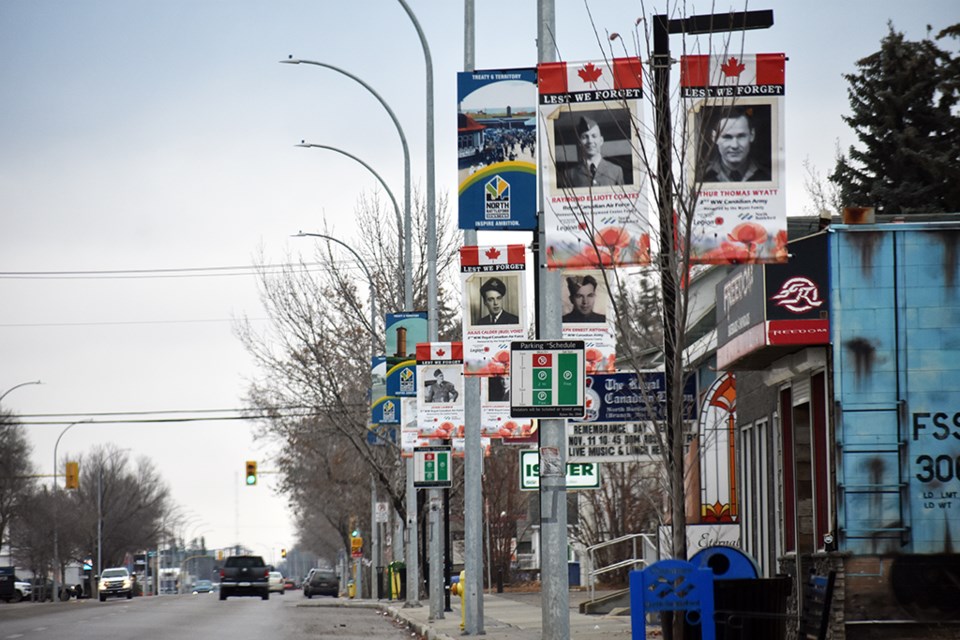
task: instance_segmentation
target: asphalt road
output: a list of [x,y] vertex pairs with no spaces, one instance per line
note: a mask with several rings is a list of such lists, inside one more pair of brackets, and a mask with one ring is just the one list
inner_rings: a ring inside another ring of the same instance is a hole
[[66,603],[0,603],[0,640],[100,640],[118,638],[142,638],[152,640],[182,640],[186,638],[216,638],[226,640],[289,640],[307,638],[335,638],[339,640],[369,640],[373,638],[389,640],[410,639],[410,632],[397,627],[391,620],[374,609],[300,606],[310,602],[297,590],[281,596],[273,594],[267,602],[257,598],[233,598],[220,602],[215,594],[149,597],[109,600],[104,603],[93,600],[72,600]]

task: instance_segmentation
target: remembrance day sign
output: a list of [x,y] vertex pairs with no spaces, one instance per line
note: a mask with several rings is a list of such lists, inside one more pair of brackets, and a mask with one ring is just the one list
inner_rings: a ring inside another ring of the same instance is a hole
[[687,106],[690,156],[694,160],[686,166],[688,183],[698,192],[690,241],[692,263],[722,264],[787,262],[784,133],[785,55],[778,53],[737,56],[681,56],[681,92]]

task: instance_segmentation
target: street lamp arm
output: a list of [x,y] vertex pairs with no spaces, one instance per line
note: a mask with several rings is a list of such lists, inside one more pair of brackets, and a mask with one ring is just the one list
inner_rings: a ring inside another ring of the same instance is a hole
[[412,310],[413,299],[412,292],[412,262],[410,258],[412,253],[411,166],[409,149],[406,137],[398,119],[388,103],[367,83],[353,74],[337,66],[317,61],[294,58],[290,55],[287,60],[278,61],[284,64],[307,64],[326,68],[337,72],[355,81],[365,88],[377,99],[387,112],[396,127],[401,142],[404,159],[404,223],[402,228],[404,249],[400,258],[400,262],[404,269],[404,310]]
[[315,237],[334,242],[345,248],[354,256],[367,278],[372,292],[375,288],[372,276],[365,263],[356,251],[350,246],[341,240],[329,235],[299,231],[297,234],[294,234],[290,237]]
[[39,385],[43,383],[39,380],[34,381],[30,381],[21,383],[14,386],[6,390],[0,397],[0,402],[11,392],[21,387],[29,385]]
[[333,151],[350,158],[354,160],[362,165],[373,174],[384,188],[390,199],[394,207],[398,226],[398,230],[402,228],[402,214],[399,206],[393,193],[384,180],[370,165],[358,157],[342,149],[332,146],[320,144],[308,143],[301,141],[301,143],[294,146],[305,148],[318,148]]
[[426,188],[427,228],[427,271],[428,277],[427,288],[428,310],[428,341],[437,341],[438,327],[436,302],[438,293],[437,274],[436,213],[435,188],[435,150],[433,69],[431,52],[424,32],[415,14],[405,0],[398,0],[415,27],[424,53],[426,74],[426,147],[427,165]]
[[314,237],[324,239],[336,243],[345,248],[353,255],[362,269],[368,280],[370,292],[370,300],[371,314],[370,321],[371,343],[371,359],[377,355],[376,350],[376,342],[374,337],[376,334],[376,288],[374,280],[371,273],[366,264],[357,252],[350,246],[341,240],[329,235],[317,233],[311,233],[300,231],[291,237]]

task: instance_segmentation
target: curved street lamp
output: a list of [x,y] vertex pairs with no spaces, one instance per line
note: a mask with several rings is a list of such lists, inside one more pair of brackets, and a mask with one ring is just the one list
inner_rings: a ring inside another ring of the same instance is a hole
[[404,267],[404,310],[412,310],[413,303],[412,290],[412,262],[403,260],[404,256],[412,256],[411,211],[411,177],[409,149],[405,135],[397,117],[387,102],[365,81],[353,74],[337,66],[312,60],[297,59],[290,56],[287,60],[278,61],[284,64],[306,64],[326,68],[337,72],[357,82],[371,93],[385,109],[392,120],[397,130],[401,141],[404,158],[404,198],[405,202],[404,217],[402,228],[403,236],[401,244],[405,247],[401,254],[401,263]]
[[[302,141],[295,147],[308,148],[318,148],[333,151],[352,159],[362,165],[375,176],[388,195],[394,207],[399,226],[401,218],[401,211],[399,206],[393,193],[380,174],[367,163],[358,157],[340,148],[328,145],[309,143]],[[401,251],[399,257],[402,265],[403,252]]]
[[58,506],[56,503],[56,497],[59,493],[58,480],[58,473],[57,454],[59,443],[62,438],[73,426],[83,423],[89,423],[91,420],[75,421],[62,430],[55,443],[53,463],[53,490],[54,502],[53,525],[53,585],[51,597],[53,602],[59,601],[59,570],[58,529]]
[[376,301],[375,297],[376,289],[374,280],[371,273],[366,264],[357,252],[350,246],[344,242],[334,237],[325,234],[315,233],[309,233],[301,231],[291,237],[314,237],[324,239],[328,241],[333,242],[347,249],[354,257],[364,272],[368,280],[370,293],[370,321],[371,343],[371,366],[373,358],[377,356],[376,343]]
[[29,385],[39,385],[43,383],[39,380],[34,381],[30,381],[21,383],[14,386],[8,389],[1,394],[0,395],[0,402],[11,392],[21,387]]

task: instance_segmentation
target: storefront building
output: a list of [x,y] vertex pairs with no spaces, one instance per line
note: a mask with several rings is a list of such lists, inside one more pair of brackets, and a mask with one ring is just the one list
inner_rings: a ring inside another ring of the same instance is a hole
[[796,593],[808,571],[837,571],[832,638],[948,638],[960,633],[960,558],[953,546],[960,530],[960,221],[837,225],[789,244],[790,262],[783,265],[744,265],[734,270],[717,287],[717,370],[735,373],[737,381],[737,450],[743,549],[761,562],[765,574],[784,572],[796,576]]

